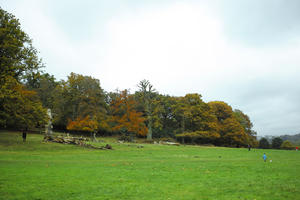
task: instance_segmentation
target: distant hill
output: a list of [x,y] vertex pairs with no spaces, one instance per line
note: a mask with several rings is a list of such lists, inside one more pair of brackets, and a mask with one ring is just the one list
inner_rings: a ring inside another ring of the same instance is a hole
[[283,141],[288,140],[293,143],[299,145],[300,145],[300,132],[299,134],[293,135],[284,135],[280,136],[280,137]]
[[273,136],[270,135],[266,136],[257,136],[257,140],[259,140],[264,137],[265,138],[271,143],[273,138],[278,137],[280,137],[283,141],[287,140],[291,142],[295,145],[300,145],[300,133],[293,135],[289,135]]

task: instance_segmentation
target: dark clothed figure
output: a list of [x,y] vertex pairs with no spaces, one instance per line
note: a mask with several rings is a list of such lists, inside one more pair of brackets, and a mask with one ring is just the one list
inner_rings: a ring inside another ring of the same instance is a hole
[[23,142],[27,141],[26,140],[27,134],[24,130],[23,132],[22,137],[23,138]]

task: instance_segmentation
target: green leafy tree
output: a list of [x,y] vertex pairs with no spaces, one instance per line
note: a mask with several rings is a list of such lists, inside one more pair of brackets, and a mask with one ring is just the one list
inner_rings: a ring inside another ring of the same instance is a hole
[[177,120],[181,122],[181,133],[176,135],[177,139],[181,140],[183,143],[183,140],[188,141],[194,143],[215,143],[220,136],[216,117],[211,111],[209,105],[202,101],[200,94],[188,94],[183,97],[178,98],[178,103],[176,107],[175,112]]
[[272,139],[272,141],[271,145],[273,149],[280,149],[281,145],[283,142],[283,141],[280,137],[276,137]]
[[10,76],[17,80],[18,82],[24,78],[26,74],[31,74],[32,72],[37,71],[43,66],[41,61],[37,55],[37,50],[32,46],[32,42],[28,35],[22,30],[18,19],[17,19],[11,14],[0,8],[0,61],[0,84],[5,84],[2,82],[6,80],[3,77]]
[[199,130],[206,131],[211,131],[216,132],[216,123],[217,121],[214,115],[210,112],[210,108],[206,103],[202,101],[201,96],[200,94],[188,94],[183,98],[182,99],[182,107],[184,118],[184,129],[188,131],[195,131]]
[[105,102],[105,96],[104,92],[100,86],[99,80],[93,78],[89,76],[85,76],[73,73],[71,73],[67,81],[61,81],[59,85],[56,87],[54,92],[55,94],[54,111],[53,109],[54,117],[54,125],[61,128],[65,129],[68,123],[68,120],[75,121],[79,117],[83,117],[90,116],[91,118],[95,116],[97,118],[99,125],[99,130],[104,130],[108,129],[107,106]]
[[32,45],[31,39],[29,37],[21,28],[19,21],[11,14],[0,8],[0,127],[4,128],[8,127],[22,129],[28,129],[43,125],[47,117],[46,111],[42,106],[35,92],[27,90],[23,85],[26,76],[38,72],[42,65],[41,61],[37,55],[37,50]]
[[265,138],[261,138],[259,141],[259,148],[266,149],[270,148],[270,145],[267,139]]
[[174,111],[176,107],[177,103],[177,98],[166,95],[159,95],[157,98],[158,106],[158,110],[157,115],[159,119],[158,119],[160,123],[160,129],[156,132],[154,132],[156,137],[174,137],[176,133],[180,130],[180,123],[176,120],[176,116]]
[[248,115],[244,114],[241,110],[235,109],[233,113],[234,116],[241,125],[243,127],[244,131],[247,135],[247,143],[253,147],[257,147],[258,146],[258,142],[256,137],[257,133],[253,130],[252,129],[253,125]]
[[33,73],[27,76],[26,79],[26,87],[27,89],[36,91],[44,107],[52,109],[54,108],[55,94],[55,88],[59,85],[58,81],[57,83],[54,76],[47,73],[36,72],[38,73]]

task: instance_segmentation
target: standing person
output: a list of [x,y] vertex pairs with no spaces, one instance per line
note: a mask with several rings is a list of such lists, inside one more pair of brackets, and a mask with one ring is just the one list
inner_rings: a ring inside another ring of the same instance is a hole
[[248,151],[252,150],[251,149],[251,145],[249,143],[248,145]]
[[296,151],[298,151],[298,147],[296,147]]
[[22,134],[23,142],[27,141],[26,140],[27,134],[25,130],[24,130]]
[[263,157],[264,161],[265,163],[267,159],[267,158],[266,154],[264,153]]

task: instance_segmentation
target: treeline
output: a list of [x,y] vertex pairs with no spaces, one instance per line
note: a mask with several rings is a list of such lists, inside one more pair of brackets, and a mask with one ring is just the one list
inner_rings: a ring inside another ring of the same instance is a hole
[[259,148],[266,149],[281,149],[290,150],[295,149],[296,145],[294,144],[289,140],[285,139],[285,140],[280,137],[273,137],[271,141],[269,142],[270,141],[266,138],[264,137],[259,140]]
[[296,145],[300,145],[300,132],[299,134],[291,135],[283,135],[279,136],[283,141],[287,140],[292,142],[292,143]]
[[226,103],[221,101],[203,102],[201,94],[188,94],[182,97],[177,97],[159,94],[148,80],[143,80],[138,83],[139,90],[133,93],[128,90],[111,92],[106,92],[101,88],[99,80],[89,76],[71,73],[66,80],[57,81],[54,76],[42,71],[43,65],[37,54],[36,49],[32,46],[30,38],[21,29],[18,20],[13,16],[0,8],[0,51],[1,67],[0,82],[1,86],[0,101],[0,128],[31,129],[39,127],[43,128],[48,120],[47,109],[51,109],[53,116],[52,122],[55,129],[81,132],[94,133],[100,135],[121,135],[125,138],[145,137],[149,140],[156,138],[174,138],[183,143],[208,144],[239,147],[248,145],[257,146],[256,134],[252,129],[252,124],[248,116],[240,110],[234,110]]

